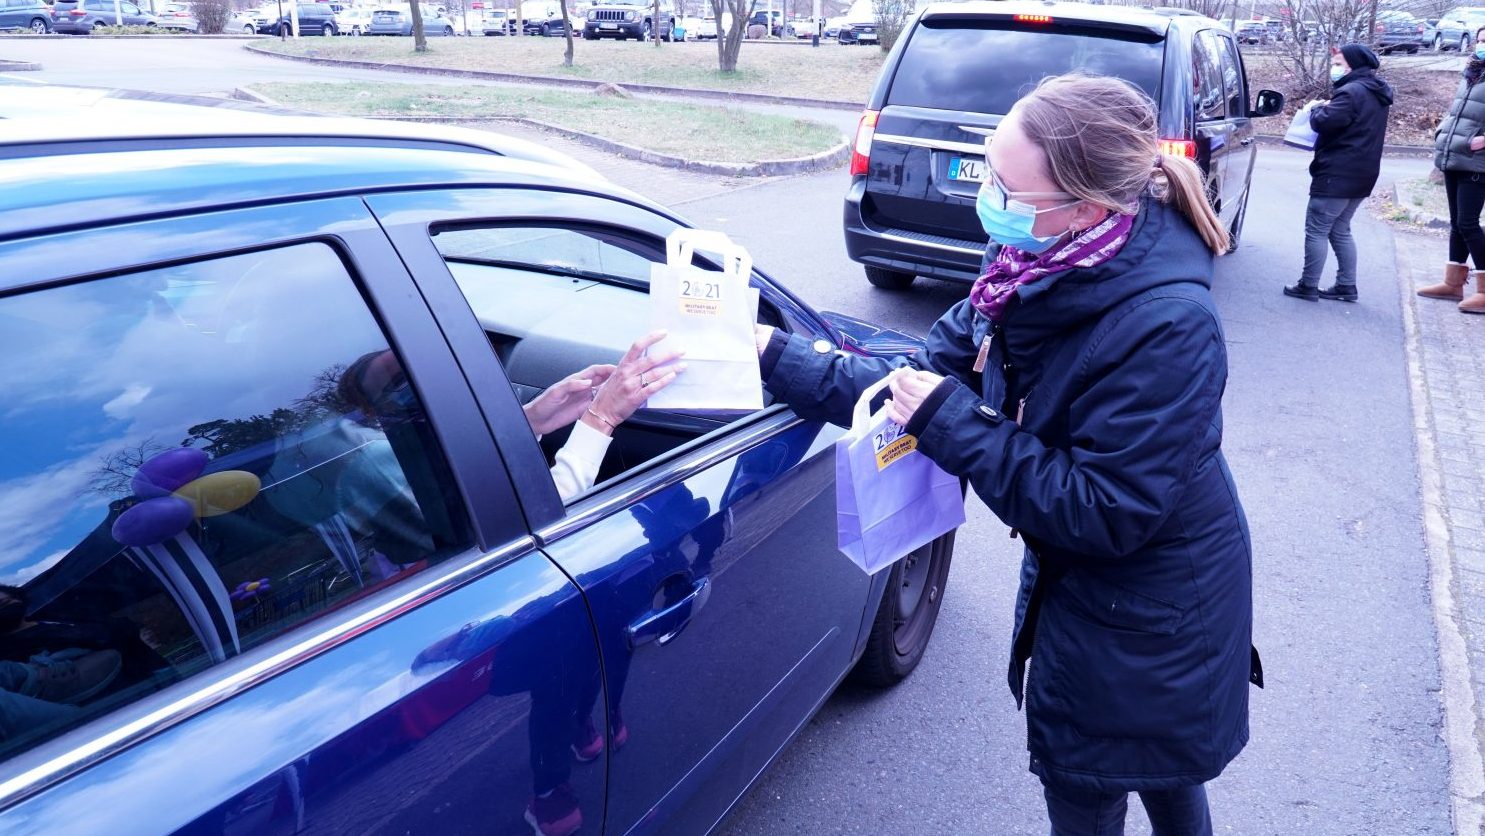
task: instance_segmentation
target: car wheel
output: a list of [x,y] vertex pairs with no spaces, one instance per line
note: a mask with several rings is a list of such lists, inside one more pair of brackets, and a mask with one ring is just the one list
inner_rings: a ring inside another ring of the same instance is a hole
[[649,41],[651,37],[651,24],[647,21],[643,27],[641,38],[642,41]]
[[243,29],[244,34],[250,35],[254,35],[258,34],[255,26],[251,25],[245,25]]
[[897,271],[869,265],[864,265],[864,269],[867,280],[872,285],[879,288],[891,290],[906,290],[912,285],[915,278],[914,274]]
[[1414,55],[1417,54],[1420,48],[1416,46],[1414,46],[1407,49],[1407,53],[1410,55]]
[[325,24],[322,29],[320,34],[325,37],[330,37],[336,35],[333,25],[329,24]]
[[29,30],[34,34],[46,34],[49,30],[47,22],[41,18],[36,18],[29,22]]
[[445,26],[442,32],[444,36],[454,36],[454,31],[451,26]]
[[917,550],[893,565],[862,656],[851,673],[852,680],[879,688],[894,685],[907,677],[919,664],[929,643],[942,603],[953,552],[955,532],[950,532]]

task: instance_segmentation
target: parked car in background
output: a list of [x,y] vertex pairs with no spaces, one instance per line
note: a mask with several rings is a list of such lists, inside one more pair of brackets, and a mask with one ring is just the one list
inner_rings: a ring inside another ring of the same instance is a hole
[[849,170],[851,180],[844,204],[844,232],[848,256],[863,265],[868,282],[881,288],[906,289],[919,276],[970,282],[977,277],[988,242],[974,203],[986,175],[983,143],[1024,92],[1046,77],[1078,70],[1122,78],[1141,88],[1156,102],[1161,153],[1192,159],[1206,173],[1210,201],[1231,233],[1234,248],[1240,240],[1255,160],[1255,118],[1280,113],[1284,98],[1274,91],[1250,91],[1243,59],[1231,34],[1214,20],[1184,11],[1007,0],[930,5],[911,23],[884,64],[859,124]]
[[1286,27],[1284,21],[1270,18],[1262,21],[1268,32],[1269,38],[1272,42],[1281,43],[1285,41],[1287,36]]
[[817,30],[814,20],[809,18],[802,18],[789,21],[785,28],[785,36],[800,39],[810,39],[816,34]]
[[[312,3],[299,3],[297,7],[298,25],[298,34],[304,35],[335,36],[339,31],[335,21],[336,10],[329,4]],[[290,11],[286,8],[279,20],[273,34],[281,34],[291,36],[295,34],[294,24]]]
[[1426,28],[1423,22],[1406,12],[1391,10],[1377,12],[1373,38],[1373,46],[1380,54],[1388,55],[1396,51],[1404,51],[1410,54],[1416,54],[1425,44],[1424,32]]
[[117,8],[123,13],[120,18],[113,0],[56,0],[53,6],[52,26],[54,32],[69,34],[90,34],[96,26],[124,25],[129,26],[157,26],[159,22],[155,15],[145,12],[133,2],[121,2]]
[[666,2],[660,5],[661,15],[657,25],[653,20],[653,5],[642,0],[611,0],[592,5],[587,12],[582,32],[583,38],[589,40],[608,38],[623,40],[631,38],[645,40],[657,35],[663,41],[670,41],[675,20],[673,8]]
[[[372,14],[371,21],[366,31],[366,35],[401,36],[411,36],[413,24],[411,13],[406,6],[375,9]],[[453,36],[455,32],[453,23],[432,7],[421,5],[420,10],[423,22],[425,36]]]
[[836,37],[837,42],[843,45],[850,44],[875,44],[879,42],[876,15],[872,0],[855,0],[845,15],[841,18]]
[[369,6],[345,7],[332,17],[338,35],[359,36],[364,35],[369,27],[373,10]]
[[[784,32],[784,26],[783,11],[774,9],[771,14],[767,9],[755,10],[748,20],[748,27],[756,25],[765,26],[768,36],[775,37],[782,37]],[[770,26],[770,16],[772,21]]]
[[1239,23],[1233,35],[1239,44],[1260,45],[1269,43],[1270,39],[1269,29],[1263,21],[1245,21]]
[[[704,26],[704,18],[689,16],[677,19],[677,32],[684,32],[684,36],[676,38],[679,40],[698,40],[698,34]],[[714,26],[712,31],[715,32]]]
[[36,34],[46,34],[52,31],[52,7],[41,0],[0,0],[0,31],[21,31]]
[[[718,32],[719,28],[717,18],[709,16],[702,16],[694,32],[688,36],[698,40],[712,40],[718,38]],[[720,28],[724,31],[730,27],[732,18],[729,12],[724,14]]]
[[188,32],[199,32],[199,23],[191,6],[185,3],[168,3],[159,7],[157,15],[161,29],[170,29]]
[[[0,694],[39,719],[0,740],[0,820],[7,835],[387,833],[698,834],[710,833],[847,676],[885,688],[908,677],[929,646],[954,554],[952,532],[870,576],[837,550],[834,445],[844,432],[778,405],[729,413],[642,409],[616,429],[595,486],[563,502],[546,460],[562,433],[534,434],[521,407],[569,372],[618,360],[648,318],[650,274],[684,220],[563,155],[484,131],[311,117],[270,117],[224,108],[163,118],[161,103],[113,101],[110,111],[33,124],[5,119],[0,158],[0,351],[47,361],[0,367],[5,449],[5,482],[30,487],[8,510],[26,518],[26,534],[0,552],[0,582],[20,587],[25,619],[107,625],[128,647],[82,653],[76,675],[49,688],[62,706]],[[778,277],[754,269],[758,320],[830,351],[892,355],[922,347],[913,339],[809,308]],[[718,261],[698,251],[694,266],[717,271]]]
[[1473,7],[1457,7],[1443,13],[1435,27],[1435,34],[1439,42],[1434,48],[1439,49],[1453,45],[1461,52],[1468,52],[1472,47],[1475,34],[1481,27],[1485,27],[1485,8]]
[[514,34],[514,19],[510,11],[505,9],[483,9],[481,17],[481,26],[484,36],[506,36]]

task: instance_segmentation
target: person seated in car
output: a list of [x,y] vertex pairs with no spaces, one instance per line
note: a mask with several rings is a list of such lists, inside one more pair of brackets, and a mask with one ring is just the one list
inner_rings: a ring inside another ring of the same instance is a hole
[[126,619],[99,619],[93,620],[42,618],[32,613],[28,593],[21,587],[0,584],[0,660],[46,665],[50,661],[76,658],[95,651],[111,651],[120,659],[119,684],[128,685],[151,680],[171,671],[170,663],[142,640],[137,626]]
[[[561,498],[565,501],[592,487],[615,429],[656,393],[668,386],[685,368],[679,351],[648,357],[646,351],[666,336],[664,331],[654,331],[636,340],[617,364],[600,364],[587,367],[553,384],[522,408],[537,438],[572,425],[572,434],[556,456],[550,472]],[[385,425],[385,416],[408,392],[405,375],[396,356],[389,349],[360,357],[342,373],[340,391],[345,400]]]

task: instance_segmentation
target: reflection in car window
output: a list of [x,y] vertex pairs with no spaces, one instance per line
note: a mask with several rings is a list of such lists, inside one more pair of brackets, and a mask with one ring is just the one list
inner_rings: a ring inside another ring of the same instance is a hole
[[1225,118],[1225,95],[1223,89],[1222,79],[1214,53],[1210,48],[1210,32],[1203,32],[1193,39],[1193,58],[1194,66],[1193,81],[1197,118],[1203,120],[1217,120]]
[[630,239],[601,231],[543,226],[499,226],[445,230],[434,236],[435,244],[445,258],[511,263],[531,268],[545,268],[577,274],[625,279],[647,287],[653,256],[663,260],[663,255],[638,246]]
[[1239,65],[1238,53],[1232,39],[1218,36],[1213,33],[1208,32],[1215,44],[1215,50],[1220,58],[1224,94],[1227,100],[1227,113],[1234,117],[1240,117],[1247,114],[1246,96],[1243,90],[1243,80]]
[[0,755],[13,754],[109,708],[159,689],[468,547],[470,536],[421,405],[383,333],[338,257],[323,244],[308,244],[137,273],[0,298],[0,352],[19,359],[0,370],[7,456],[0,460],[0,527],[8,533],[0,552]]
[[1077,70],[1123,78],[1140,87],[1158,103],[1160,76],[1164,53],[1162,41],[1128,40],[1105,30],[1092,35],[1078,28],[1028,29],[1016,24],[986,21],[974,23],[925,21],[913,30],[888,94],[887,104],[995,114],[1004,114],[1041,79]]

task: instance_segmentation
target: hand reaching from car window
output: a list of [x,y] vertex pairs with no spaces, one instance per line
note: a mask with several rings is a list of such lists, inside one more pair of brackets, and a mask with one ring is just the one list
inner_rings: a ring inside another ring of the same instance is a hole
[[525,416],[537,435],[544,435],[570,425],[579,419],[594,400],[594,392],[612,377],[618,367],[611,364],[592,365],[567,377],[548,388],[524,407]]
[[761,359],[773,334],[774,327],[760,324],[755,324],[755,342],[758,354]]
[[583,422],[606,435],[610,435],[619,424],[626,420],[652,395],[662,390],[686,370],[685,364],[675,362],[683,356],[684,350],[671,351],[655,356],[647,356],[644,352],[667,335],[661,330],[652,332],[636,340],[620,361],[612,375],[598,389],[589,407],[580,415]]

